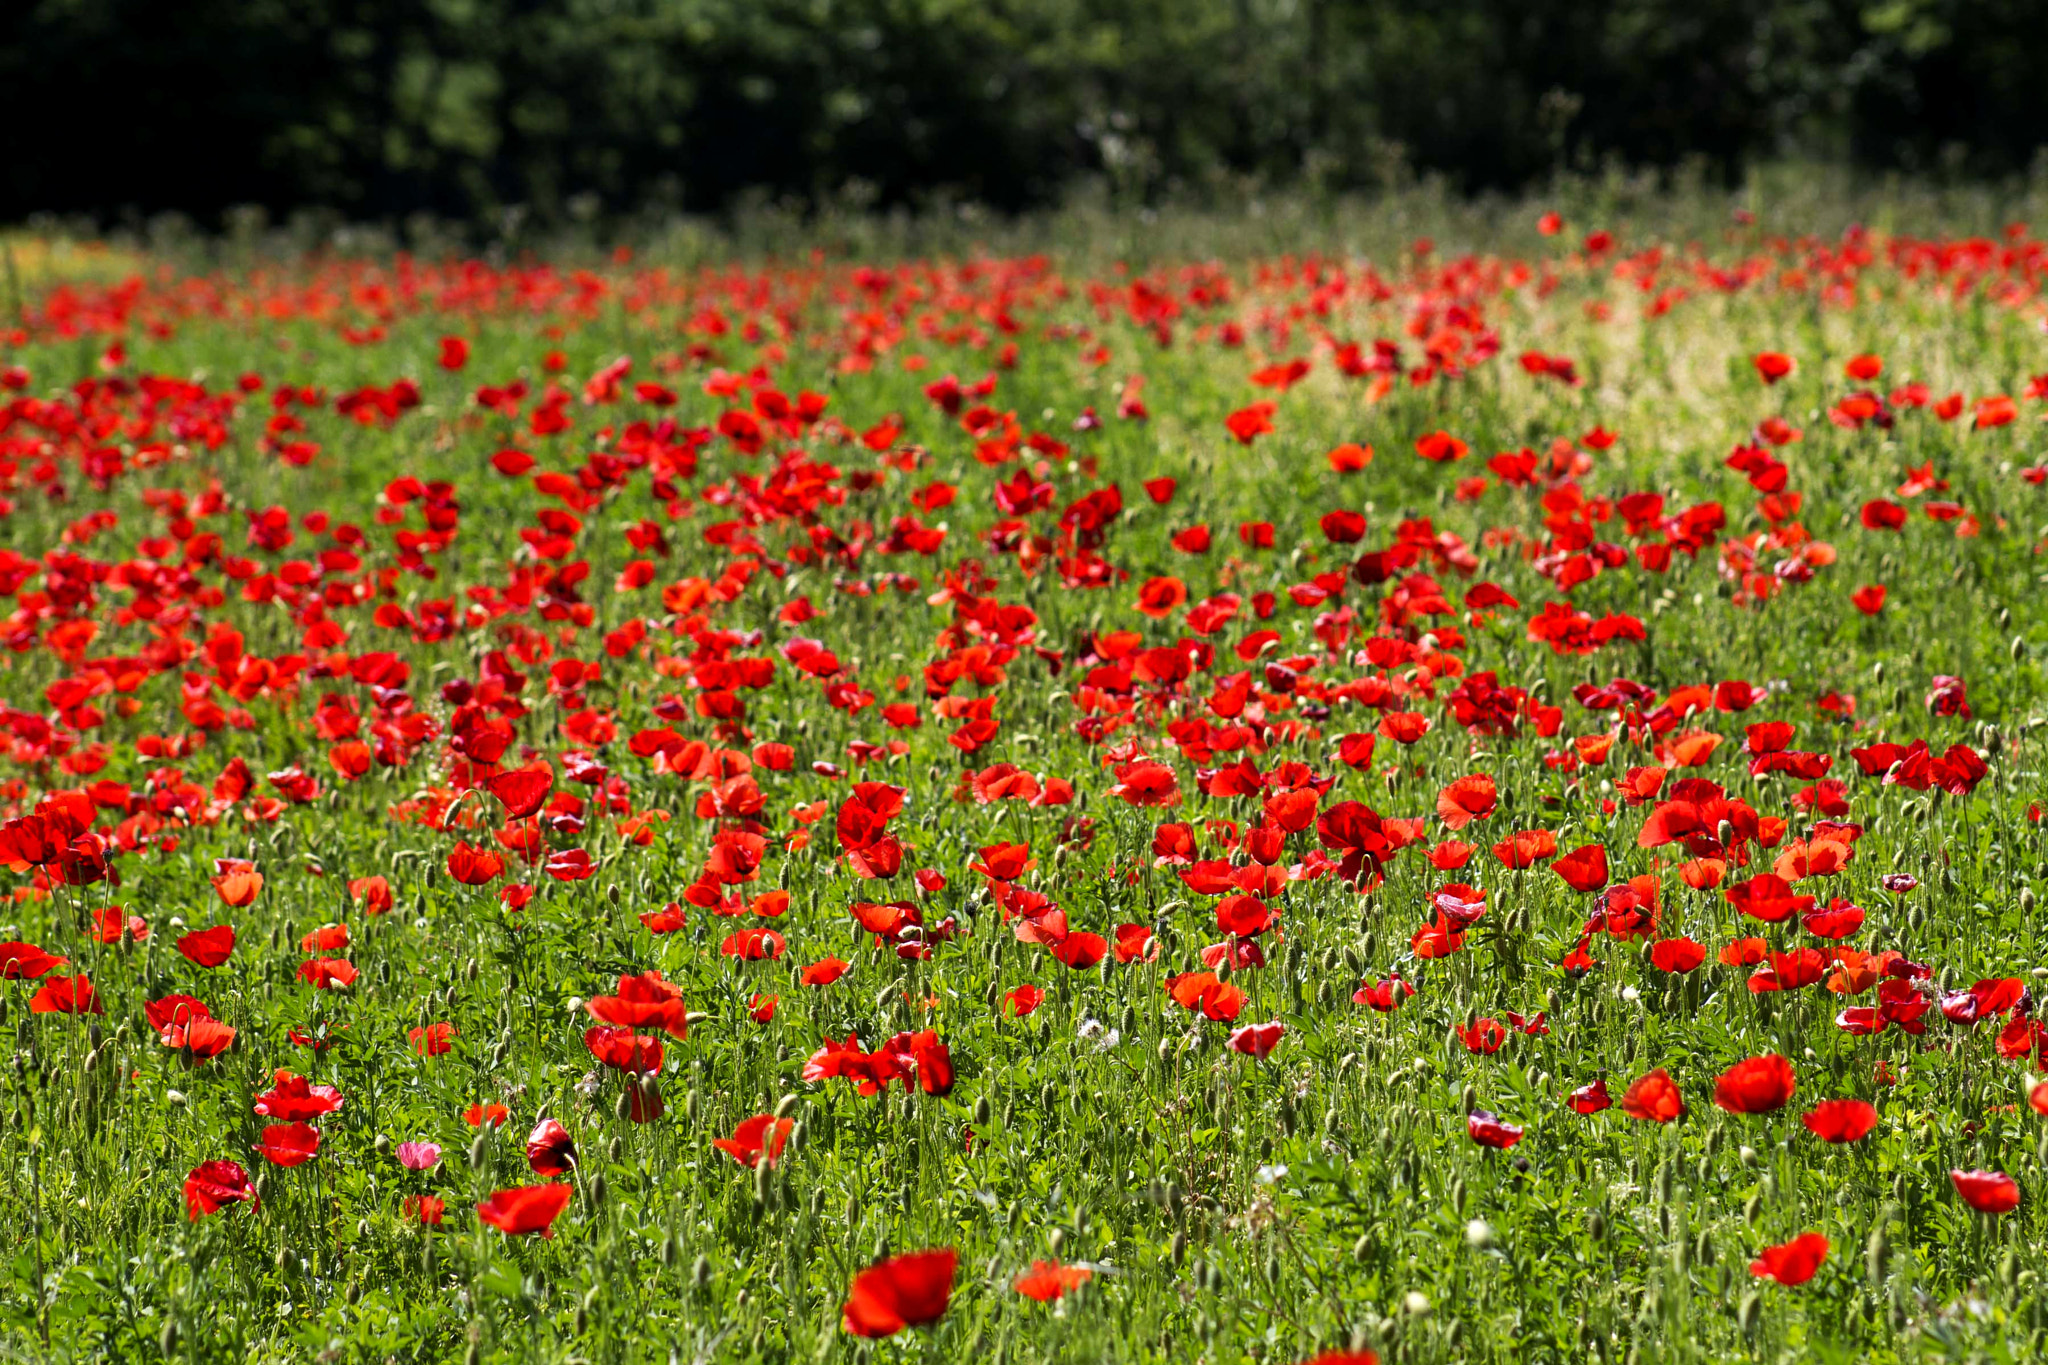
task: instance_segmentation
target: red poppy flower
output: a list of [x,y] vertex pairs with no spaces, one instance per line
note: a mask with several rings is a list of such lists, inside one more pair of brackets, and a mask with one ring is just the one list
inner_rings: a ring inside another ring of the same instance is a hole
[[1684,1101],[1678,1088],[1664,1069],[1659,1068],[1632,1083],[1621,1100],[1622,1111],[1631,1118],[1662,1123],[1670,1122],[1686,1113]]
[[1859,1141],[1873,1130],[1877,1121],[1877,1112],[1873,1106],[1863,1100],[1852,1098],[1838,1098],[1823,1101],[1802,1117],[1802,1123],[1821,1140],[1831,1143],[1844,1144]]
[[1523,1128],[1501,1122],[1492,1113],[1474,1110],[1468,1117],[1468,1134],[1475,1143],[1491,1149],[1504,1150],[1512,1147],[1521,1140],[1524,1133]]
[[75,976],[49,976],[29,1000],[31,1013],[88,1014],[104,1014],[104,1009],[88,977],[81,973]]
[[1278,1043],[1287,1031],[1283,1023],[1277,1020],[1266,1023],[1243,1026],[1231,1032],[1226,1044],[1230,1049],[1258,1059],[1264,1059]]
[[1028,1272],[1020,1275],[1012,1284],[1017,1293],[1040,1302],[1054,1302],[1093,1278],[1093,1270],[1087,1266],[1065,1265],[1052,1261],[1036,1260]]
[[1599,890],[1608,883],[1607,857],[1604,847],[1598,844],[1589,844],[1574,850],[1551,864],[1551,870],[1561,877],[1570,888],[1576,892],[1587,893]]
[[1757,372],[1766,384],[1774,384],[1791,373],[1794,367],[1792,358],[1782,353],[1770,352],[1763,352],[1756,355],[1753,362]]
[[39,979],[57,967],[67,965],[68,959],[52,956],[33,944],[19,941],[0,942],[0,980]]
[[445,1213],[445,1202],[441,1199],[425,1195],[408,1195],[401,1203],[401,1216],[407,1220],[417,1222],[423,1226],[439,1226],[443,1221]]
[[1452,1036],[1462,1043],[1468,1052],[1481,1055],[1490,1055],[1498,1051],[1508,1036],[1506,1028],[1492,1018],[1483,1017],[1466,1026],[1452,1026]]
[[1996,1215],[2012,1211],[2020,1204],[2021,1193],[2018,1184],[2007,1174],[1984,1170],[1951,1170],[1951,1180],[1961,1198],[1972,1208],[1980,1212]]
[[1396,976],[1381,980],[1361,983],[1361,987],[1352,996],[1354,1003],[1365,1004],[1379,1012],[1390,1013],[1397,1009],[1405,999],[1415,994],[1415,987]]
[[1494,779],[1488,774],[1475,774],[1456,779],[1438,794],[1435,811],[1447,828],[1454,830],[1462,829],[1473,820],[1484,819],[1491,815],[1497,806],[1498,795]]
[[949,1248],[892,1257],[855,1276],[842,1309],[843,1329],[853,1336],[879,1338],[893,1336],[908,1327],[930,1324],[944,1315],[949,1303],[957,1266],[957,1253]]
[[538,1233],[544,1238],[552,1238],[552,1225],[569,1203],[573,1193],[572,1185],[550,1183],[536,1186],[510,1188],[497,1191],[486,1201],[475,1206],[479,1219],[508,1235],[526,1235]]
[[215,860],[216,871],[210,881],[224,904],[232,908],[243,908],[252,903],[263,888],[265,880],[250,861],[224,858]]
[[1660,940],[1652,946],[1650,957],[1653,966],[1662,971],[1672,973],[1689,973],[1703,964],[1706,955],[1704,947],[1688,937]]
[[1826,1259],[1830,1248],[1829,1239],[1819,1232],[1808,1232],[1786,1243],[1765,1248],[1749,1268],[1754,1277],[1772,1279],[1787,1287],[1796,1287],[1812,1279]]
[[288,1071],[280,1070],[274,1074],[273,1089],[255,1098],[254,1110],[255,1115],[287,1123],[309,1120],[341,1109],[345,1102],[338,1089],[328,1085],[317,1085]]
[[567,1174],[576,1164],[575,1146],[566,1129],[556,1119],[544,1118],[539,1121],[528,1135],[524,1148],[531,1169],[537,1176],[552,1177]]
[[1783,1107],[1796,1091],[1796,1077],[1790,1062],[1776,1053],[1739,1061],[1718,1079],[1714,1096],[1714,1104],[1728,1112],[1742,1114],[1768,1113]]
[[681,998],[681,987],[664,980],[658,972],[651,971],[635,976],[621,976],[617,995],[592,998],[586,1006],[591,1015],[601,1021],[627,1028],[649,1027],[663,1031],[679,1041],[687,1038],[687,1011]]
[[753,1168],[765,1160],[771,1167],[776,1164],[794,1128],[794,1120],[765,1113],[740,1122],[731,1138],[714,1139],[712,1146],[729,1154],[743,1167]]
[[320,1133],[305,1122],[268,1124],[264,1129],[262,1141],[254,1148],[274,1165],[290,1168],[303,1164],[317,1154],[320,1143]]
[[1589,1084],[1573,1090],[1567,1098],[1567,1104],[1578,1114],[1589,1115],[1603,1111],[1611,1106],[1611,1100],[1603,1077]]
[[235,943],[235,932],[231,926],[223,925],[209,929],[187,933],[177,941],[176,946],[181,955],[201,967],[214,968],[224,964],[231,954]]
[[533,816],[547,800],[553,784],[553,773],[546,765],[538,765],[497,774],[486,778],[479,784],[502,804],[509,819],[523,819]]
[[800,983],[806,986],[818,987],[829,986],[841,978],[851,965],[835,957],[828,957],[806,967],[800,975]]
[[483,885],[497,878],[504,870],[504,859],[494,852],[472,846],[466,841],[459,841],[447,857],[447,868],[451,877],[463,885]]
[[502,1127],[509,1117],[509,1113],[505,1105],[494,1103],[478,1103],[468,1107],[462,1115],[464,1121],[468,1126],[477,1127],[488,1125],[494,1128]]
[[408,1031],[408,1040],[415,1053],[424,1058],[443,1055],[452,1049],[452,1040],[457,1033],[452,1023],[443,1021],[424,1026],[416,1026]]
[[183,1191],[189,1220],[193,1221],[213,1213],[230,1203],[248,1202],[254,1207],[260,1203],[246,1172],[238,1163],[225,1160],[213,1160],[201,1164],[189,1173],[184,1183]]

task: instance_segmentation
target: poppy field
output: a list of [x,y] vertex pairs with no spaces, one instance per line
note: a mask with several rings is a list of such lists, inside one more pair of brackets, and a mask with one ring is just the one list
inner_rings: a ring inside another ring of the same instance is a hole
[[2048,575],[2048,245],[2020,223],[1981,235],[1825,234],[1740,216],[1683,241],[1549,213],[1495,242],[1410,242],[1389,252],[1118,262],[1075,254],[674,263],[626,249],[564,262],[322,254],[33,287],[0,338],[0,1124],[7,1353],[41,1359],[1342,1362],[2040,1359],[2048,1131],[2041,584]]

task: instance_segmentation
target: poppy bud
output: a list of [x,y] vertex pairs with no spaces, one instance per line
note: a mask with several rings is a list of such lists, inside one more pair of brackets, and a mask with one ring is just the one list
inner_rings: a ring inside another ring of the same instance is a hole
[[985,1125],[990,1121],[991,1107],[985,1094],[976,1099],[973,1111],[973,1121],[979,1125]]
[[1177,1268],[1183,1264],[1187,1248],[1187,1239],[1184,1231],[1175,1231],[1170,1243],[1170,1258],[1173,1265]]
[[1354,1243],[1352,1250],[1353,1258],[1362,1263],[1369,1258],[1371,1250],[1371,1242],[1369,1234],[1361,1234]]
[[1431,1311],[1432,1306],[1429,1299],[1419,1291],[1409,1291],[1403,1298],[1403,1309],[1411,1315],[1419,1317],[1428,1315]]
[[1607,1236],[1607,1221],[1602,1212],[1596,1209],[1589,1214],[1586,1225],[1587,1231],[1592,1240],[1597,1243],[1605,1241]]
[[178,1329],[175,1320],[167,1320],[162,1329],[159,1339],[160,1352],[167,1357],[172,1356],[177,1350],[179,1339]]
[[2012,661],[2017,664],[2025,661],[2028,653],[2028,647],[2024,638],[2016,635],[2011,641],[2010,652]]
[[588,1330],[588,1313],[586,1307],[579,1304],[575,1311],[573,1319],[573,1334],[579,1336],[584,1335]]
[[1866,1273],[1872,1288],[1880,1286],[1885,1279],[1889,1256],[1889,1240],[1884,1226],[1881,1222],[1870,1232],[1866,1245]]
[[1453,1179],[1450,1188],[1450,1200],[1454,1212],[1461,1216],[1464,1212],[1468,1195],[1468,1190],[1462,1175]]
[[763,1160],[757,1163],[754,1169],[753,1196],[757,1206],[766,1207],[770,1204],[772,1189],[770,1182],[773,1167],[771,1162]]
[[693,1087],[687,1094],[685,1108],[687,1118],[693,1123],[698,1122],[700,1111],[700,1103],[699,1092]]
[[1492,1244],[1492,1228],[1484,1219],[1474,1218],[1467,1223],[1465,1231],[1468,1246],[1476,1250],[1481,1250]]
[[792,1115],[801,1101],[801,1096],[791,1093],[783,1096],[776,1105],[773,1112],[776,1119],[788,1118]]
[[488,1158],[488,1142],[484,1133],[480,1131],[470,1146],[468,1154],[469,1165],[473,1171],[480,1172],[485,1168]]
[[380,1157],[388,1157],[391,1153],[393,1145],[389,1137],[381,1133],[376,1136],[373,1145],[375,1150]]
[[166,1090],[165,1095],[166,1102],[174,1107],[181,1107],[185,1105],[186,1099],[184,1094],[176,1090]]
[[1744,1220],[1754,1226],[1761,1212],[1762,1194],[1753,1194],[1744,1203],[1743,1212]]
[[1738,1309],[1738,1321],[1743,1334],[1750,1334],[1755,1330],[1760,1302],[1758,1294],[1752,1290],[1745,1293],[1741,1298]]
[[606,896],[610,904],[614,907],[619,906],[622,898],[620,889],[616,883],[606,886]]
[[590,1178],[587,1187],[589,1200],[594,1205],[601,1205],[606,1202],[608,1195],[608,1183],[604,1174],[601,1170]]

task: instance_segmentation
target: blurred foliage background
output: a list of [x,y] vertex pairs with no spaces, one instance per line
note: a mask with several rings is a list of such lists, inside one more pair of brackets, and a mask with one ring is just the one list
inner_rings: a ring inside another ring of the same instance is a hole
[[1794,160],[1958,179],[2006,177],[2030,170],[2048,128],[2048,31],[2037,0],[1322,0],[181,0],[23,0],[0,8],[0,91],[9,132],[0,221],[53,212],[115,223],[175,210],[212,229],[237,205],[276,215],[316,205],[351,220],[586,221],[634,213],[718,214],[752,202],[883,206],[973,203],[1010,211],[1055,204],[1085,185],[1121,204],[1226,202],[1252,189],[1375,190],[1437,177],[1455,194],[1517,188],[1549,177],[1627,166],[1733,181],[1758,162]]

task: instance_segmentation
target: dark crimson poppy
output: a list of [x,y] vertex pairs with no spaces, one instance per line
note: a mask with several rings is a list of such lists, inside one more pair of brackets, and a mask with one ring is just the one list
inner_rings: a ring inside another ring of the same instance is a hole
[[1765,1248],[1750,1266],[1751,1274],[1759,1279],[1768,1278],[1788,1287],[1795,1287],[1811,1280],[1825,1261],[1830,1249],[1829,1239],[1819,1232],[1808,1232],[1786,1243]]
[[1877,1121],[1877,1110],[1867,1102],[1853,1098],[1839,1098],[1823,1101],[1802,1117],[1802,1123],[1821,1140],[1831,1143],[1844,1144],[1859,1141],[1873,1130]]
[[260,1202],[244,1168],[231,1160],[214,1160],[203,1163],[188,1174],[183,1188],[188,1220],[193,1221],[216,1212],[227,1204],[245,1202],[257,1207]]
[[1662,1123],[1671,1122],[1684,1114],[1686,1109],[1681,1093],[1666,1071],[1660,1067],[1632,1083],[1621,1100],[1621,1109],[1631,1118]]
[[743,1167],[751,1168],[765,1161],[772,1167],[776,1164],[794,1128],[794,1120],[764,1113],[742,1121],[735,1130],[731,1138],[714,1139],[712,1146],[729,1154]]
[[1714,1097],[1714,1104],[1728,1112],[1740,1114],[1768,1113],[1783,1107],[1796,1091],[1796,1077],[1789,1061],[1776,1053],[1743,1060],[1727,1070],[1717,1081]]
[[1524,1133],[1522,1128],[1501,1122],[1490,1112],[1474,1110],[1468,1117],[1468,1134],[1472,1141],[1484,1147],[1499,1150],[1511,1148],[1520,1141]]
[[2018,1207],[2021,1197],[2019,1185],[2007,1174],[1983,1170],[1951,1170],[1950,1178],[1959,1195],[1970,1207],[1980,1212],[1995,1215],[2009,1212]]
[[255,1149],[274,1165],[290,1168],[298,1166],[310,1160],[317,1154],[320,1144],[320,1133],[305,1122],[268,1124],[264,1129],[262,1140]]
[[545,1118],[538,1121],[527,1137],[524,1148],[531,1169],[537,1176],[552,1177],[568,1174],[576,1164],[575,1146],[566,1129],[555,1119]]
[[567,1206],[573,1194],[573,1186],[550,1183],[536,1186],[510,1188],[497,1191],[487,1200],[475,1206],[479,1219],[508,1235],[526,1235],[537,1233],[544,1238],[552,1238],[552,1225]]
[[908,1327],[927,1325],[943,1316],[949,1304],[957,1266],[957,1253],[947,1248],[892,1257],[856,1275],[841,1313],[844,1330],[857,1337],[878,1338],[892,1336]]

